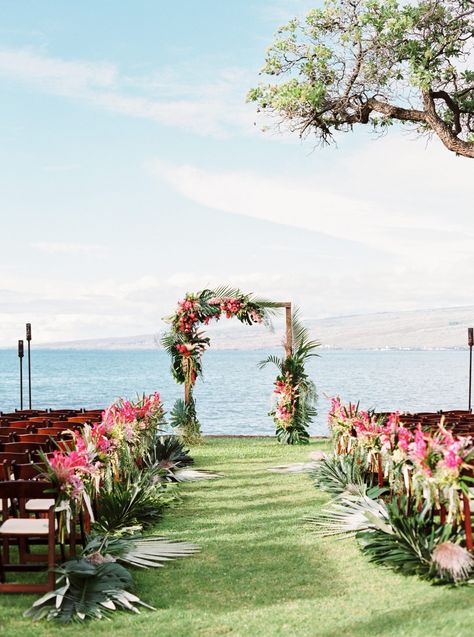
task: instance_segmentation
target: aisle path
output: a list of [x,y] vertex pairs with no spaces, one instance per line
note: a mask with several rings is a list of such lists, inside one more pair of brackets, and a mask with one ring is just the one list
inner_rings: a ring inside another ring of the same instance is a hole
[[[184,501],[178,508],[168,511],[155,531],[166,536],[198,543],[202,549],[198,555],[171,563],[161,570],[135,573],[139,596],[157,608],[157,612],[144,611],[140,616],[117,613],[112,622],[101,622],[80,626],[61,627],[45,624],[34,625],[20,615],[33,599],[24,596],[0,598],[0,606],[9,609],[0,628],[0,637],[111,637],[220,637],[407,637],[471,637],[474,623],[474,590],[438,588],[370,565],[358,551],[353,541],[317,540],[301,519],[306,515],[314,514],[325,500],[305,475],[274,474],[267,471],[270,466],[307,460],[309,448],[279,447],[274,440],[216,439],[192,450],[198,466],[223,472],[226,476],[219,480],[181,485]],[[321,443],[312,443],[311,450],[321,448]]]

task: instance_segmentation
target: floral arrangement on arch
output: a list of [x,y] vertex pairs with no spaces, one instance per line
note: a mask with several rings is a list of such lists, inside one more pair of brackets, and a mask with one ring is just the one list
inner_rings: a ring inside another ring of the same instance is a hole
[[197,378],[203,374],[202,356],[210,344],[210,340],[201,329],[212,321],[218,321],[223,317],[228,319],[235,318],[246,325],[261,324],[270,325],[270,317],[279,304],[268,300],[255,298],[250,294],[244,294],[238,289],[223,286],[213,289],[205,289],[196,293],[187,293],[184,299],[178,302],[176,312],[165,320],[171,325],[171,329],[163,336],[162,343],[171,357],[171,369],[173,376],[178,383],[185,385],[186,399],[176,403],[172,413],[171,424],[179,429],[182,436],[189,442],[196,442],[200,437],[200,427],[196,414],[192,390]]
[[297,307],[292,316],[292,351],[281,358],[272,355],[260,362],[260,368],[272,363],[278,370],[278,375],[274,383],[274,404],[269,414],[274,420],[278,442],[286,444],[307,444],[309,440],[309,426],[317,413],[316,407],[317,397],[316,386],[307,373],[306,366],[309,359],[318,356],[316,349],[320,346],[319,342],[311,340],[309,332],[301,322],[299,316],[299,309]]

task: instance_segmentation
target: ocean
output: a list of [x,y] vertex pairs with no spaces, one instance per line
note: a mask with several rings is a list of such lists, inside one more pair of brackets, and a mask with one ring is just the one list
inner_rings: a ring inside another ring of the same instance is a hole
[[[468,398],[468,352],[455,350],[427,351],[394,351],[322,350],[319,357],[311,361],[307,369],[319,389],[318,415],[311,427],[311,435],[327,435],[326,422],[330,396],[338,395],[346,401],[359,401],[363,407],[384,410],[433,411],[440,409],[466,409]],[[134,397],[139,394],[157,391],[161,394],[166,410],[170,409],[177,398],[183,396],[183,387],[176,384],[169,371],[169,360],[165,352],[160,350],[49,350],[32,348],[32,403],[34,408],[103,407],[118,397]],[[275,367],[258,370],[257,364],[270,353],[281,354],[281,350],[270,351],[210,350],[204,356],[204,380],[198,380],[195,391],[198,416],[205,434],[271,435],[274,431],[272,419],[267,415],[271,404],[273,381],[276,375]],[[19,407],[19,384],[18,359],[15,350],[0,350],[0,411],[10,411]],[[25,400],[27,405],[26,356],[24,360]]]

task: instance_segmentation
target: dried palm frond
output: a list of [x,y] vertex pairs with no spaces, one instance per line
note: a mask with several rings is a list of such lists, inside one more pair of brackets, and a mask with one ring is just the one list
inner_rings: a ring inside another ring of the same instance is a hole
[[317,517],[306,518],[308,522],[314,527],[317,534],[322,537],[333,536],[349,537],[364,531],[382,530],[387,534],[392,533],[386,506],[382,500],[377,499],[381,492],[378,488],[367,489],[366,485],[350,485],[350,490],[342,494],[330,502]]
[[269,471],[273,473],[308,473],[314,471],[316,467],[316,462],[308,462],[304,463],[296,463],[271,467],[267,469]]
[[434,549],[431,556],[432,562],[437,569],[441,578],[448,576],[455,582],[467,579],[470,575],[474,568],[474,558],[467,549],[450,541],[446,541],[437,545]]
[[179,468],[173,471],[172,470],[171,479],[177,482],[184,482],[215,479],[223,477],[223,473],[214,472],[209,470],[201,469],[195,469],[187,467],[185,468]]
[[164,562],[191,555],[201,550],[197,545],[190,543],[170,540],[166,538],[158,536],[143,537],[139,535],[117,537],[107,536],[95,536],[89,541],[84,550],[84,554],[90,559],[94,555],[99,554],[128,565],[140,568],[158,568],[164,566]]

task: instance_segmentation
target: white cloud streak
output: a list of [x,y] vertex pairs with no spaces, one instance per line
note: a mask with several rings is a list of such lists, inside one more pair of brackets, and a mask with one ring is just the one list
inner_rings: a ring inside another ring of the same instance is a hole
[[107,252],[107,248],[105,246],[96,244],[85,244],[56,242],[37,242],[31,244],[33,248],[45,253],[55,255],[60,254],[77,255],[81,256],[88,255],[103,255]]
[[160,82],[155,78],[138,77],[130,78],[121,73],[117,66],[108,63],[80,61],[67,61],[28,49],[0,49],[0,76],[13,82],[26,84],[41,92],[80,100],[104,110],[136,118],[147,119],[158,123],[191,131],[198,135],[226,138],[238,132],[254,133],[255,107],[245,104],[246,81],[244,73],[238,69],[221,70],[212,82],[193,84],[170,74]]
[[[198,204],[225,213],[232,213],[321,233],[340,239],[351,240],[402,257],[408,265],[439,251],[443,259],[446,249],[455,250],[458,255],[470,255],[474,233],[472,223],[466,224],[467,205],[470,198],[466,165],[448,161],[435,147],[426,154],[417,143],[410,147],[410,142],[380,140],[381,148],[363,149],[349,159],[343,155],[339,158],[332,156],[331,169],[316,176],[303,178],[272,176],[241,171],[214,171],[187,164],[176,165],[160,160],[154,162],[151,169],[157,177],[167,182],[180,194]],[[456,198],[465,204],[445,215],[444,194],[451,193],[456,181],[458,185]],[[430,192],[433,179],[438,173],[443,182],[439,190]],[[421,162],[429,177],[423,177],[417,169]],[[423,191],[423,207],[416,201]]]

